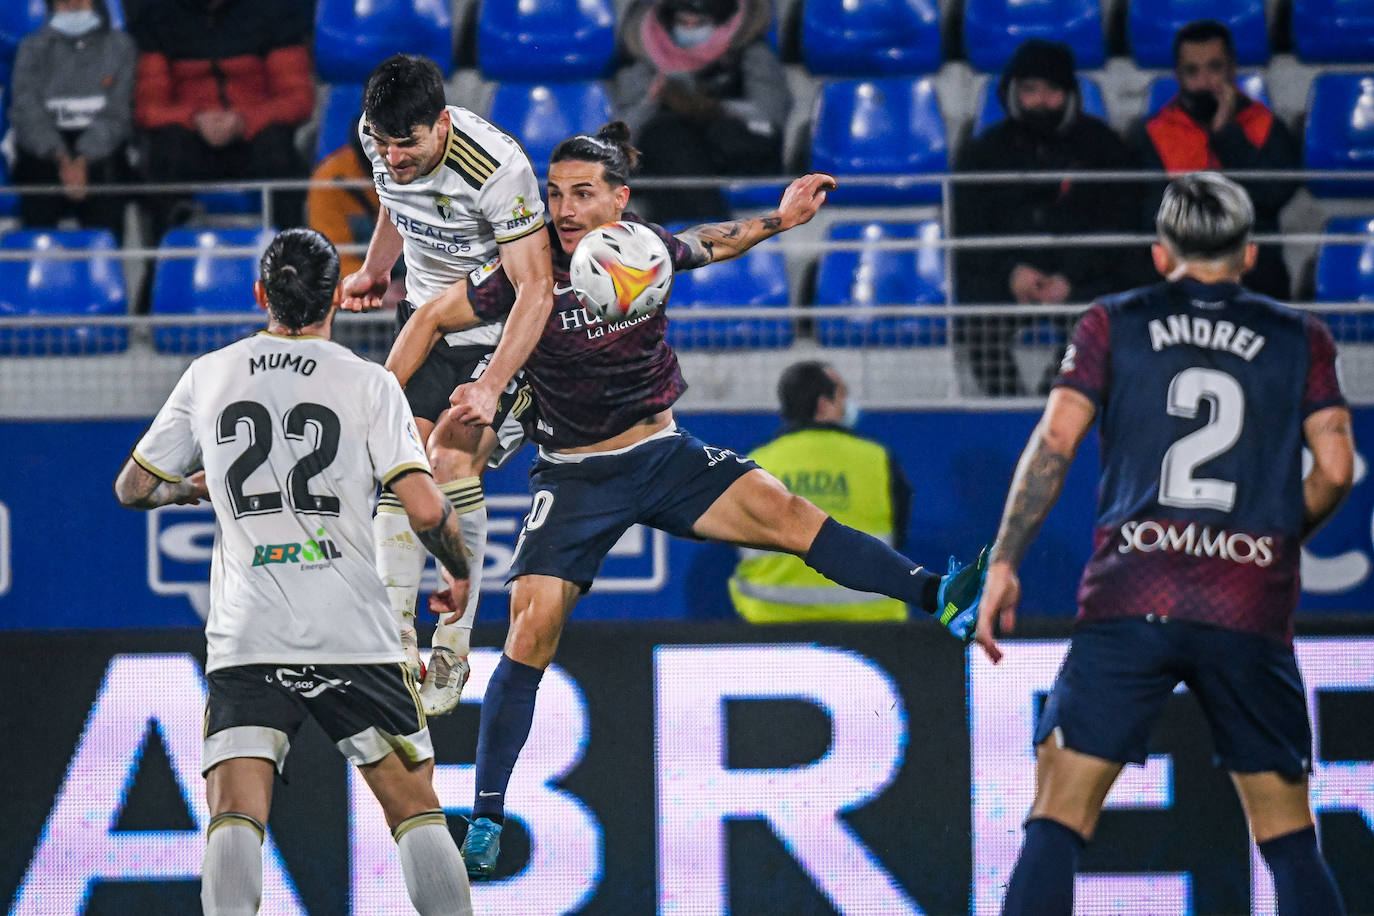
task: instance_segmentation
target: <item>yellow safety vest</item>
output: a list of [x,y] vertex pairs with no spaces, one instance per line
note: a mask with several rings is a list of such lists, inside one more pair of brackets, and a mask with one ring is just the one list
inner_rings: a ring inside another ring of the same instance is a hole
[[[791,492],[806,498],[840,522],[891,544],[894,526],[888,453],[881,445],[838,429],[812,428],[788,433],[756,449],[750,457],[781,480]],[[849,589],[835,584],[792,555],[745,548],[728,588],[739,615],[753,623],[832,621],[906,621],[908,612],[904,603],[882,595]]]

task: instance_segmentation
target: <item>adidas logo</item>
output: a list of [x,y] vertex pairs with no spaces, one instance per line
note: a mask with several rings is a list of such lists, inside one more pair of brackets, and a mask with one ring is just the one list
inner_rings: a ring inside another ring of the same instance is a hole
[[395,546],[407,549],[416,549],[415,539],[410,531],[405,531],[394,535],[386,539],[381,542],[383,546]]

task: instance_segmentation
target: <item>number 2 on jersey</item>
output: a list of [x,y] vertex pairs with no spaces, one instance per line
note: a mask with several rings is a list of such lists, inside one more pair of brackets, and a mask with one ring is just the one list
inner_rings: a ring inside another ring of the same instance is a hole
[[1167,400],[1167,412],[1172,416],[1191,419],[1196,417],[1199,405],[1205,400],[1210,404],[1210,417],[1203,427],[1179,439],[1166,451],[1161,464],[1158,503],[1177,508],[1206,508],[1229,512],[1236,503],[1236,483],[1225,480],[1193,477],[1197,467],[1231,449],[1240,438],[1244,419],[1245,392],[1233,376],[1217,370],[1192,367],[1177,374],[1170,383]]
[[[283,510],[283,494],[277,490],[248,494],[243,491],[248,477],[267,460],[272,443],[272,421],[267,409],[259,402],[239,401],[230,404],[220,414],[217,424],[217,441],[222,444],[239,440],[241,423],[247,426],[247,447],[230,465],[225,475],[226,484],[235,517],[272,513]],[[290,409],[284,417],[284,433],[289,440],[305,441],[312,423],[316,431],[316,448],[297,462],[288,474],[287,489],[294,510],[301,513],[324,515],[339,515],[340,501],[335,495],[310,493],[309,480],[324,470],[337,456],[341,428],[337,415],[326,406],[303,402]]]

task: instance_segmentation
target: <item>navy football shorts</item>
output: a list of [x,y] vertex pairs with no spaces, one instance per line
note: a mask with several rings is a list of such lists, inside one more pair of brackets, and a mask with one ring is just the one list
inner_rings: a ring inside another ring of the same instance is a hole
[[202,774],[221,761],[239,756],[270,759],[280,772],[289,751],[290,741],[308,716],[313,717],[345,756],[357,766],[372,764],[394,751],[414,763],[433,757],[432,743],[415,681],[408,667],[400,662],[372,664],[254,664],[222,668],[207,674],[208,694],[205,718]]
[[515,553],[507,580],[529,574],[553,576],[589,589],[607,553],[630,527],[639,522],[679,537],[695,539],[691,527],[734,482],[759,465],[729,449],[709,445],[679,429],[673,428],[617,452],[563,456],[580,460],[564,463],[551,460],[542,452],[531,471],[530,488],[533,498]]
[[1142,618],[1127,618],[1082,624],[1073,635],[1069,651],[1042,712],[1034,739],[1036,746],[1058,730],[1058,740],[1070,749],[1115,762],[1144,764],[1148,755],[1148,739],[1165,703],[1178,683],[1182,681],[1199,701],[1213,736],[1216,762],[1231,772],[1250,773],[1275,771],[1294,778],[1311,770],[1312,738],[1303,684],[1291,647],[1260,635],[1192,623]]
[[[494,351],[494,346],[451,346],[440,339],[406,385],[405,394],[413,416],[435,422],[450,405],[449,399],[455,388],[480,377],[485,370]],[[498,446],[488,462],[490,467],[499,468],[524,444],[526,437],[524,423],[533,416],[534,392],[522,373],[517,373],[499,397],[492,426],[498,436]],[[397,333],[416,309],[409,301],[402,300],[396,309]]]

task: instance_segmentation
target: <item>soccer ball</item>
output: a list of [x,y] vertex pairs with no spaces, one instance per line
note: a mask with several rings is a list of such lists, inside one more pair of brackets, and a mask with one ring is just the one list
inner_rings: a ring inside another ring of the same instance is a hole
[[603,225],[586,234],[579,242],[571,258],[570,278],[575,296],[590,314],[608,322],[617,322],[644,316],[659,308],[668,299],[674,275],[671,257],[665,244],[650,228],[640,223],[622,221]]

